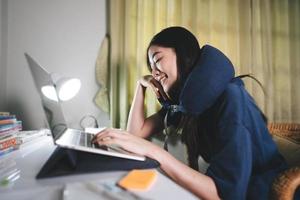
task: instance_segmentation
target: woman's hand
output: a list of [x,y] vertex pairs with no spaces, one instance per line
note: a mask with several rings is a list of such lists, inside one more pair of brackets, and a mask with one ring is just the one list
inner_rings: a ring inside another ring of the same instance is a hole
[[163,88],[159,82],[151,75],[148,75],[144,76],[138,81],[142,86],[146,88],[151,87],[155,94],[157,98],[157,99],[161,99],[161,98],[166,101],[167,100],[169,99],[168,95],[167,95],[163,89]]
[[108,146],[113,144],[119,146],[125,150],[130,152],[149,157],[155,159],[154,156],[154,152],[158,152],[161,148],[150,142],[144,139],[134,135],[122,130],[118,129],[117,129],[108,128],[104,130],[95,135],[91,143],[95,143],[101,145],[106,145]]

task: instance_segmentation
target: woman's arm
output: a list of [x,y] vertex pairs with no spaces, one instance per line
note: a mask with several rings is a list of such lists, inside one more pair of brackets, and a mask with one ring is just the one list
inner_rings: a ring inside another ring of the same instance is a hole
[[163,149],[151,150],[154,152],[147,156],[157,160],[160,164],[160,168],[177,183],[193,193],[198,197],[202,199],[221,199],[218,195],[216,186],[212,178],[197,171],[191,168],[178,160],[169,153]]
[[162,170],[176,182],[180,185],[193,193],[197,196],[202,199],[220,199],[217,193],[216,186],[214,182],[210,177],[200,173],[196,171],[179,161],[166,151],[158,146],[146,140],[122,130],[116,129],[106,129],[95,136],[93,143],[94,142],[100,145],[105,145],[116,144],[128,151],[132,152],[149,157],[158,161]]
[[151,116],[147,118],[145,118],[144,113],[144,108],[145,92],[148,87],[151,87],[155,93],[157,91],[156,86],[154,82],[155,81],[152,76],[149,75],[142,78],[137,82],[135,93],[129,114],[127,126],[127,131],[137,136],[144,138],[148,137],[150,134],[160,132],[163,128],[163,120],[161,116],[157,113],[156,113]]

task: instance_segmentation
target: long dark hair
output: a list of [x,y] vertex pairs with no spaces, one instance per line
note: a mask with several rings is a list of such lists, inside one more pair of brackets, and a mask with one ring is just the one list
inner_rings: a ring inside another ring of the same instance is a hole
[[[169,94],[174,102],[172,103],[178,103],[180,93],[183,85],[187,77],[194,67],[201,53],[201,49],[197,39],[191,32],[186,29],[182,27],[174,26],[176,27],[169,27],[156,34],[152,39],[149,44],[147,50],[147,54],[150,47],[154,45],[170,48],[174,49],[177,59],[177,63],[178,77],[175,88],[174,87],[170,94]],[[199,125],[198,127],[199,118],[200,116],[196,117],[182,114],[181,121],[177,127],[176,131],[182,131],[182,141],[186,144],[188,153],[188,161],[190,166],[195,169],[198,169],[199,143],[198,144],[200,135],[203,131]],[[147,55],[147,65],[150,72],[151,72],[151,68],[150,63]]]
[[[163,47],[173,48],[176,54],[177,58],[177,68],[179,76],[175,87],[173,91],[173,95],[169,94],[175,101],[172,103],[178,103],[179,99],[178,99],[183,85],[187,77],[194,67],[200,55],[201,51],[199,44],[195,36],[191,32],[186,29],[182,27],[169,27],[156,34],[151,40],[147,49],[147,54],[151,45],[155,45]],[[179,124],[177,126],[176,132],[181,132],[182,140],[187,146],[188,160],[190,166],[198,171],[198,158],[200,154],[204,158],[209,155],[206,153],[212,151],[211,145],[204,141],[208,141],[206,137],[208,136],[207,124],[212,122],[207,122],[208,117],[206,115],[210,113],[209,109],[201,114],[197,116],[182,113]],[[254,77],[249,74],[238,76],[241,78],[249,77],[257,81],[259,85],[263,88],[260,82]],[[147,62],[148,68],[151,73],[151,68],[147,55]],[[267,124],[267,119],[262,111],[261,114]]]
[[[186,29],[182,27],[176,26],[172,26],[174,27],[169,27],[156,34],[152,39],[149,44],[147,50],[148,55],[149,48],[154,45],[174,49],[177,59],[177,63],[178,77],[175,90],[172,90],[170,95],[175,102],[177,103],[180,91],[188,75],[192,70],[196,63],[200,54],[201,49],[197,39],[191,32]],[[147,55],[147,65],[150,72],[151,72],[151,68],[149,60]]]

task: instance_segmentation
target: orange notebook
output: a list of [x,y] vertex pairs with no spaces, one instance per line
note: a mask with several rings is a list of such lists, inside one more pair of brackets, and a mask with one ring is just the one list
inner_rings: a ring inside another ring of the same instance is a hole
[[136,190],[141,191],[148,190],[154,182],[156,180],[157,174],[156,170],[132,170],[124,177],[118,182],[118,185],[128,190]]

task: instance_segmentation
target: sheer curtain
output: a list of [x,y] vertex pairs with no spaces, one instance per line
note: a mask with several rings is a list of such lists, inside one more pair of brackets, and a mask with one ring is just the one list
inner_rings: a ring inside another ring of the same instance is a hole
[[[271,121],[277,121],[300,122],[300,89],[296,88],[300,85],[300,14],[300,2],[296,0],[227,0],[221,1],[211,0],[111,0],[108,3],[108,32],[110,39],[108,77],[109,75],[110,107],[110,114],[112,122],[112,126],[124,128],[126,125],[128,112],[133,98],[136,82],[141,76],[148,73],[146,65],[146,48],[153,35],[168,26],[184,26],[196,35],[201,46],[209,44],[218,48],[228,56],[235,66],[236,75],[251,74],[260,80],[265,90],[265,94],[257,83],[251,79],[246,79],[245,83],[248,90]],[[146,102],[146,116],[158,110],[158,104],[152,93],[148,91]]]

